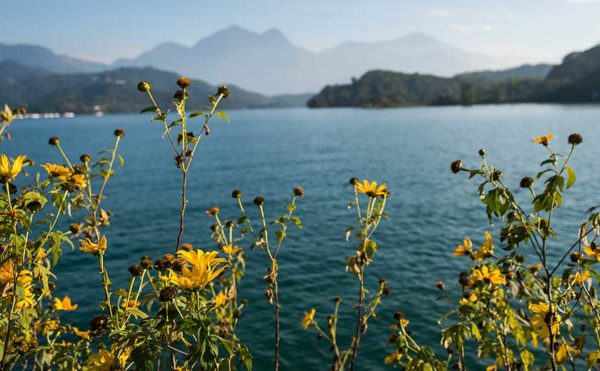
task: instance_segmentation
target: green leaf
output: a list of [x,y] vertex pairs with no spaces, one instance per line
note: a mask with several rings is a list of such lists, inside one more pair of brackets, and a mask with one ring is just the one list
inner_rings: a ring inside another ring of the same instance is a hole
[[216,113],[218,117],[225,120],[229,123],[231,122],[230,118],[229,117],[226,113],[221,111],[217,111]]
[[192,112],[189,116],[189,118],[197,117],[198,116],[202,116],[200,115],[204,116],[205,114],[204,112],[200,111],[196,111]]
[[141,114],[149,112],[157,112],[157,107],[153,106],[148,106],[150,107],[147,107],[141,110],[140,113]]
[[567,183],[566,187],[569,188],[576,182],[576,175],[574,171],[571,167],[566,167],[567,177]]

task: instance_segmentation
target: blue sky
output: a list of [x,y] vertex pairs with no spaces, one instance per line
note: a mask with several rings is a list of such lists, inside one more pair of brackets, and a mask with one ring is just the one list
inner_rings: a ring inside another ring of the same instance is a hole
[[202,37],[234,24],[255,31],[262,31],[275,27],[283,31],[293,43],[308,49],[317,51],[347,40],[368,41],[393,39],[411,32],[425,32],[445,42],[470,50],[489,54],[513,63],[547,61],[557,63],[566,52],[590,47],[600,42],[600,0],[343,0],[52,0],[0,0],[0,43],[28,43],[45,45],[58,52],[92,60],[108,62],[120,57],[131,57],[165,40],[190,45]]

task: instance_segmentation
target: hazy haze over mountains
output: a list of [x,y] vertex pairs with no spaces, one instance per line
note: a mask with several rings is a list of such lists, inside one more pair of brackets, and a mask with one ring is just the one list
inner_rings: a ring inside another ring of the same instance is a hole
[[114,66],[148,66],[175,71],[216,84],[225,82],[232,82],[244,88],[269,94],[314,92],[320,90],[324,85],[345,82],[372,69],[386,69],[407,72],[428,73],[445,76],[476,69],[494,68],[498,65],[493,59],[484,55],[468,52],[441,42],[425,34],[415,33],[390,41],[376,42],[346,42],[317,53],[294,45],[277,28],[261,33],[251,32],[235,25],[201,39],[194,45],[189,47],[174,43],[163,43],[133,59],[123,59],[115,62]]

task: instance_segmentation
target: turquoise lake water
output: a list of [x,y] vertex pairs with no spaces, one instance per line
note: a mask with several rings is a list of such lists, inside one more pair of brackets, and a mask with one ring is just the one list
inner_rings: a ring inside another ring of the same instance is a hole
[[[555,258],[576,238],[576,229],[589,206],[600,204],[598,160],[600,156],[600,106],[506,105],[501,106],[445,107],[373,110],[353,109],[306,110],[302,109],[229,111],[233,123],[214,122],[211,135],[201,145],[189,179],[189,207],[185,240],[198,248],[213,249],[209,227],[212,223],[205,210],[218,204],[224,219],[235,219],[238,213],[230,191],[241,188],[250,210],[252,198],[261,194],[267,199],[266,210],[273,218],[282,213],[295,185],[304,187],[306,195],[297,208],[305,229],[292,232],[280,255],[280,279],[282,310],[282,370],[328,369],[331,357],[327,344],[302,330],[299,321],[305,310],[315,307],[322,325],[333,308],[333,299],[337,294],[343,298],[340,338],[348,340],[354,323],[353,304],[357,289],[354,278],[345,271],[345,257],[352,254],[356,245],[345,241],[345,228],[354,223],[354,214],[345,208],[353,194],[347,180],[352,176],[386,182],[393,194],[388,203],[389,220],[382,222],[375,239],[380,245],[373,264],[366,269],[373,289],[379,276],[386,276],[392,291],[381,306],[380,318],[373,320],[361,346],[357,367],[366,370],[383,368],[382,360],[391,350],[386,344],[393,313],[399,309],[407,315],[416,339],[439,350],[439,327],[436,321],[451,304],[445,300],[436,300],[439,294],[434,282],[444,280],[449,291],[458,294],[457,274],[468,265],[467,260],[453,257],[452,252],[465,235],[480,243],[485,229],[496,231],[487,221],[484,209],[476,194],[477,183],[449,172],[450,161],[461,158],[466,166],[479,166],[478,148],[486,148],[489,162],[501,168],[520,199],[528,195],[517,190],[520,178],[534,173],[546,154],[542,146],[531,143],[534,137],[550,132],[555,134],[554,146],[567,150],[567,135],[579,131],[585,139],[571,162],[579,178],[555,220],[562,237],[551,245],[550,255]],[[46,143],[50,136],[60,136],[65,150],[75,159],[85,152],[93,154],[112,145],[114,129],[121,127],[126,130],[121,149],[126,163],[109,185],[105,207],[114,213],[107,233],[110,245],[106,260],[115,288],[127,285],[129,274],[126,269],[146,253],[155,259],[172,250],[177,236],[180,172],[175,168],[169,143],[161,138],[161,125],[137,114],[68,119],[16,121],[11,127],[12,140],[2,142],[2,151],[13,155],[26,153],[39,163],[61,161],[56,151]],[[238,293],[250,301],[239,324],[240,336],[251,347],[257,371],[272,367],[272,307],[264,300],[262,278],[268,265],[263,251],[248,252],[248,273]],[[75,320],[85,329],[89,318],[99,312],[97,305],[102,296],[94,257],[66,250],[58,265],[58,295],[68,293],[79,306]]]

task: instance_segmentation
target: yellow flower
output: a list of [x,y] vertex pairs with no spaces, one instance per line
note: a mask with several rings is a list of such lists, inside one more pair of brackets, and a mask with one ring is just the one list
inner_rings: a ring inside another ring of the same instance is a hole
[[77,309],[78,305],[79,304],[72,304],[69,296],[66,296],[61,300],[57,298],[54,299],[54,306],[56,310],[63,311],[73,311]]
[[[541,302],[536,304],[529,304],[529,310],[535,314],[531,319],[531,324],[537,334],[543,339],[549,339],[549,329],[546,322],[546,319],[550,310],[550,306],[546,303]],[[552,322],[552,330],[553,334],[558,335],[560,330],[560,324],[561,318],[558,314],[554,313],[554,319]]]
[[228,301],[228,298],[221,290],[214,299],[215,301],[215,308],[218,308],[222,306]]
[[505,284],[505,279],[504,277],[497,268],[490,271],[487,266],[483,265],[480,269],[475,269],[470,280],[470,284],[472,285],[479,281],[483,281],[484,283],[501,284]]
[[22,171],[23,165],[26,158],[24,155],[20,155],[13,161],[11,166],[10,160],[7,155],[2,154],[0,157],[0,180],[4,182],[12,180]]
[[64,180],[73,173],[72,172],[72,171],[68,168],[64,166],[55,164],[47,163],[41,166],[44,168],[50,177],[58,177]]
[[375,181],[370,182],[367,180],[363,180],[363,183],[357,182],[355,186],[358,192],[368,195],[370,197],[386,196],[388,193],[388,189],[385,183],[378,186],[378,183]]
[[18,275],[18,284],[22,287],[23,291],[23,295],[17,303],[17,307],[21,309],[33,307],[35,303],[34,296],[31,290],[32,288],[32,277],[31,279],[32,272],[28,270],[21,270]]
[[460,305],[468,305],[477,301],[477,295],[473,293],[471,293],[468,298],[462,298],[459,302]]
[[537,143],[541,144],[545,146],[548,146],[549,142],[554,138],[554,135],[550,133],[546,134],[546,135],[538,137],[533,140],[536,144]]
[[195,251],[179,251],[178,255],[192,266],[190,270],[187,266],[182,267],[182,274],[174,274],[172,270],[169,279],[171,283],[182,288],[190,290],[202,288],[219,276],[227,266],[221,265],[227,261],[223,258],[216,258],[218,252],[205,252],[200,249]]
[[600,248],[598,248],[595,244],[591,244],[591,245],[585,247],[584,250],[585,253],[592,258],[595,259],[600,262]]
[[130,300],[122,303],[121,305],[125,310],[136,309],[139,307],[140,303],[134,300]]
[[582,285],[586,280],[590,278],[591,274],[588,270],[586,270],[582,272],[576,272],[576,274],[574,276],[575,281],[577,285]]
[[88,365],[83,367],[85,371],[108,371],[112,369],[115,364],[115,358],[112,353],[106,350],[101,350],[96,354],[90,356],[87,361]]
[[562,343],[559,347],[556,353],[556,360],[560,363],[564,362],[570,354],[576,352],[576,349],[568,344],[564,343]]
[[65,181],[68,182],[73,188],[78,189],[82,189],[86,187],[87,185],[87,181],[84,175],[80,174],[73,174]]
[[463,244],[458,246],[455,250],[453,254],[455,256],[467,256],[471,254],[472,250],[472,241],[468,238],[463,239]]
[[391,354],[390,354],[384,358],[384,363],[387,364],[393,364],[397,362],[402,358],[402,354],[397,351]]
[[238,254],[238,253],[242,252],[242,249],[237,246],[229,245],[223,245],[222,248],[223,252],[230,255]]
[[8,283],[14,279],[14,264],[12,260],[6,260],[0,267],[0,284],[3,285]]
[[75,335],[76,335],[82,339],[87,341],[91,341],[90,331],[84,331],[80,330],[76,327],[72,327],[74,328],[72,329]]
[[305,312],[304,316],[301,321],[302,325],[305,330],[314,322],[314,318],[316,311],[313,307],[310,312]]
[[473,256],[474,260],[479,261],[492,256],[494,251],[493,238],[490,232],[489,231],[485,231],[485,235],[486,241],[481,245],[479,250],[474,253]]
[[88,237],[84,240],[80,240],[80,248],[83,252],[98,255],[96,254],[104,253],[104,252],[107,248],[107,241],[105,236],[102,236],[99,242],[97,243],[92,242]]

